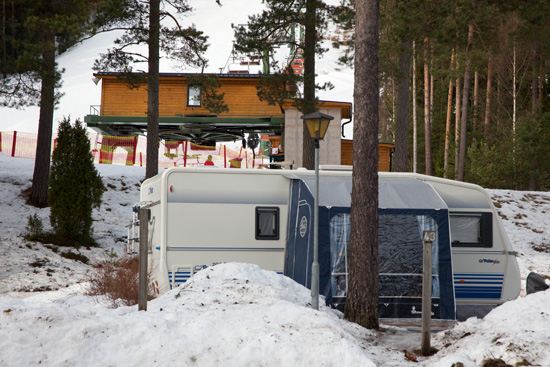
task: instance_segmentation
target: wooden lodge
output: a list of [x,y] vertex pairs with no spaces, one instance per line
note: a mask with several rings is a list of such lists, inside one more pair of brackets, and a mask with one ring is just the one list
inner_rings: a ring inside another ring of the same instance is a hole
[[[302,166],[302,148],[303,120],[292,100],[287,100],[281,105],[270,105],[265,101],[261,101],[257,95],[257,85],[264,76],[260,74],[214,74],[220,84],[217,93],[224,93],[224,103],[228,106],[228,111],[213,113],[204,106],[202,98],[203,86],[195,74],[173,73],[161,73],[159,79],[159,128],[160,138],[167,141],[179,141],[188,140],[197,144],[212,144],[216,142],[242,140],[246,134],[268,135],[278,145],[273,160],[283,160],[290,163],[294,168]],[[84,118],[89,127],[104,135],[111,136],[135,136],[144,134],[147,127],[147,87],[145,83],[131,87],[129,83],[121,78],[121,73],[102,72],[93,75],[97,84],[101,81],[101,106],[92,106],[90,115]],[[352,116],[352,104],[347,102],[319,101],[318,110],[334,117],[326,136],[320,147],[320,164],[351,164],[351,141],[341,139],[341,121],[350,121]],[[380,144],[380,171],[389,171],[392,144]],[[112,151],[117,146],[116,139],[105,139],[104,142],[114,146],[105,148]]]

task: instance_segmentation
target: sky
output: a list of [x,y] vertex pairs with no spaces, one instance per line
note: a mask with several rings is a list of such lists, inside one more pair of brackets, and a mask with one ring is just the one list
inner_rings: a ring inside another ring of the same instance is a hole
[[[71,116],[72,120],[79,118],[83,121],[85,115],[90,114],[91,105],[100,105],[101,95],[101,84],[95,85],[92,80],[94,60],[112,46],[114,39],[122,33],[117,31],[97,35],[74,46],[57,58],[58,67],[65,70],[62,77],[64,83],[60,91],[64,94],[54,114],[54,131],[57,131],[58,122],[65,116]],[[230,24],[246,24],[249,14],[258,14],[265,8],[260,0],[247,1],[244,8],[242,0],[221,0],[222,7],[213,0],[190,0],[190,5],[194,8],[193,12],[179,15],[182,24],[194,24],[209,37],[210,46],[206,54],[209,63],[204,72],[217,73],[229,62],[235,36]],[[339,54],[338,50],[333,49],[316,61],[317,83],[322,84],[329,81],[336,86],[333,90],[319,92],[318,97],[322,100],[353,102],[353,71],[336,64]],[[0,107],[0,131],[13,131],[37,133],[39,111],[38,107],[31,107],[21,110]],[[183,67],[165,58],[160,62],[160,72],[198,72],[201,70]],[[346,138],[351,138],[353,124],[346,124]],[[286,54],[286,50],[279,50],[278,60],[282,60]],[[147,55],[146,48],[140,47],[141,52]],[[330,48],[330,41],[325,41],[325,47]],[[331,34],[337,32],[331,29]],[[139,67],[144,70],[145,65]]]
[[[22,192],[30,187],[34,160],[8,157],[0,153],[0,365],[5,367],[34,366],[262,366],[269,367],[292,366],[406,366],[450,367],[453,363],[462,362],[465,367],[481,366],[483,359],[500,358],[512,365],[525,360],[534,366],[550,366],[550,290],[517,298],[495,309],[483,319],[472,318],[432,335],[432,345],[440,351],[431,357],[417,357],[418,363],[405,358],[405,351],[412,353],[420,349],[420,333],[416,330],[382,324],[381,332],[367,330],[344,320],[341,313],[321,305],[318,311],[308,306],[311,300],[310,291],[286,277],[250,264],[230,263],[217,265],[198,272],[191,281],[149,302],[147,311],[138,311],[137,306],[113,308],[110,302],[85,295],[95,263],[124,256],[126,225],[132,220],[132,206],[139,201],[139,185],[145,174],[144,168],[115,165],[96,165],[107,188],[101,208],[94,210],[94,237],[102,247],[78,250],[91,259],[92,266],[64,258],[47,246],[22,239],[28,216],[35,213],[49,229],[49,208],[37,209],[26,204]],[[523,284],[530,271],[550,275],[549,218],[550,194],[543,192],[523,192],[504,190],[489,190],[490,194],[500,211],[505,229],[518,256]]]

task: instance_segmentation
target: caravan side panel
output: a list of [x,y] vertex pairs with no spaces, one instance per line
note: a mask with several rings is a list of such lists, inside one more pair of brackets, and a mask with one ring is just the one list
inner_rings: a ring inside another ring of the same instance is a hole
[[168,290],[168,278],[166,275],[165,251],[164,249],[166,224],[165,219],[166,192],[164,182],[164,172],[142,182],[140,194],[140,205],[150,209],[150,218],[148,222],[148,266],[152,274],[154,275],[152,281],[155,281],[155,288],[165,291]]
[[[197,271],[213,264],[224,262],[243,262],[256,264],[265,269],[282,273],[283,268],[289,194],[289,181],[280,174],[260,174],[253,172],[220,169],[205,171],[173,171],[167,177],[166,257],[167,271],[171,287],[185,281]],[[275,227],[278,235],[268,236],[258,235],[257,224],[257,217],[267,215],[268,219],[272,212],[273,220],[266,225]]]
[[[485,190],[476,185],[461,183],[446,180],[430,179],[428,181],[436,190],[449,207],[451,230],[451,236],[453,259],[454,279],[457,307],[457,319],[463,319],[473,316],[482,317],[497,305],[509,300],[517,298],[521,289],[519,269],[514,253],[504,230],[498,214]],[[460,229],[464,223],[464,239]],[[472,227],[468,229],[468,221],[472,222]]]

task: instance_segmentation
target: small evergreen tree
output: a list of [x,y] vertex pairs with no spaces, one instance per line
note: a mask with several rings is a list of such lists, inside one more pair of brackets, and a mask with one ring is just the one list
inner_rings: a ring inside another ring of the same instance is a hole
[[91,234],[92,230],[92,208],[100,206],[102,194],[105,190],[102,180],[93,163],[93,157],[90,151],[90,145],[85,128],[78,119],[72,127],[69,117],[64,119],[59,126],[57,144],[52,156],[52,160],[48,194],[48,203],[51,208],[50,222],[57,238],[58,245],[72,246],[77,247],[94,244]]

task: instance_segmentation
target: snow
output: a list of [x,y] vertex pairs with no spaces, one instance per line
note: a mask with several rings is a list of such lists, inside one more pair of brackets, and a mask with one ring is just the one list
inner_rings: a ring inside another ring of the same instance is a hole
[[[97,35],[78,44],[57,58],[58,68],[66,70],[62,76],[63,84],[61,91],[64,95],[54,114],[54,132],[57,131],[58,122],[65,116],[71,116],[72,120],[79,118],[83,121],[85,115],[90,114],[90,105],[100,105],[101,95],[101,85],[95,85],[92,80],[94,60],[98,58],[100,53],[105,53],[121,33],[117,31]],[[231,24],[239,25],[247,23],[249,15],[258,14],[266,7],[261,1],[248,1],[244,9],[241,1],[231,0],[221,1],[221,7],[213,0],[195,0],[188,3],[194,8],[193,13],[177,14],[182,26],[187,26],[192,24],[209,36],[208,42],[210,46],[205,56],[209,62],[204,71],[210,73],[218,73],[226,65],[231,54],[234,38],[234,33]],[[342,67],[336,64],[340,51],[332,48],[327,54],[317,60],[316,69],[318,74],[317,83],[321,85],[330,80],[335,86],[334,90],[318,92],[318,97],[322,100],[353,102],[353,71]],[[21,110],[0,107],[0,131],[14,131],[36,133],[38,129],[39,107],[31,107]],[[200,72],[200,70],[162,58],[160,64],[160,72]],[[284,47],[277,51],[277,60],[282,61],[289,53]],[[351,124],[347,124],[345,136],[351,139],[352,131]],[[131,50],[147,54],[145,47],[139,47]],[[138,64],[136,70],[146,71],[146,64]],[[325,48],[331,48],[330,41],[325,41]],[[336,0],[326,2],[338,4]]]
[[[13,158],[0,154],[0,336],[0,366],[152,366],[156,365],[207,366],[225,365],[234,366],[405,366],[448,367],[457,361],[468,367],[479,366],[486,358],[500,358],[513,365],[526,359],[531,365],[550,366],[550,291],[523,296],[498,307],[483,319],[473,318],[433,335],[431,344],[440,351],[432,357],[417,357],[419,363],[406,359],[404,351],[419,354],[420,334],[417,330],[385,325],[378,331],[367,330],[345,320],[339,312],[323,306],[317,311],[310,308],[311,292],[288,278],[250,264],[228,263],[201,270],[191,281],[148,303],[148,311],[138,311],[136,306],[113,309],[110,303],[85,295],[94,266],[63,258],[49,246],[23,239],[28,216],[36,212],[48,228],[49,209],[37,209],[26,204],[22,192],[30,187],[34,160]],[[550,252],[548,248],[547,217],[550,210],[550,194],[542,192],[521,192],[505,190],[489,190],[504,219],[504,226],[516,250],[523,280],[531,270],[550,275]],[[112,165],[96,165],[107,187],[102,207],[94,212],[94,235],[102,248],[79,249],[93,264],[113,256],[122,257],[127,224],[131,219],[131,206],[139,200],[139,185],[145,174],[144,168]],[[44,266],[30,266],[40,259]]]

